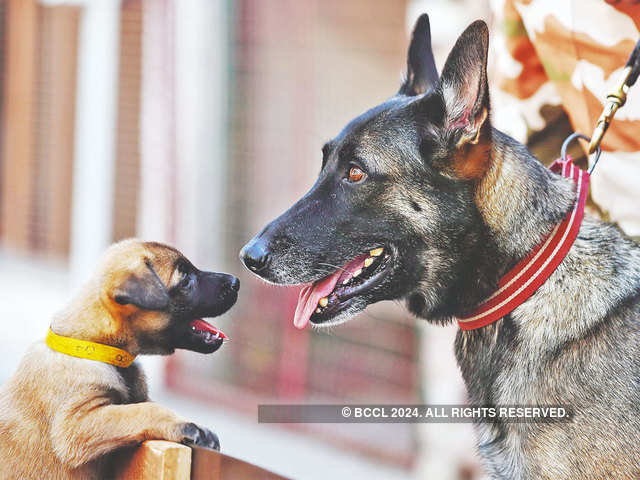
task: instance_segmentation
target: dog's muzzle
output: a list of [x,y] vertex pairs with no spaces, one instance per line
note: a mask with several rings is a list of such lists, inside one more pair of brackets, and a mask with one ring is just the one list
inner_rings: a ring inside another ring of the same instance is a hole
[[258,273],[268,267],[271,260],[271,255],[268,250],[265,241],[259,237],[255,237],[243,247],[239,255],[242,262],[248,269],[255,273]]

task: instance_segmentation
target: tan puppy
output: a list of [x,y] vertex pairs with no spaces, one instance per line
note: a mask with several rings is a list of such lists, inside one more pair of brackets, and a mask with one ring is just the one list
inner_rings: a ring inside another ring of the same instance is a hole
[[41,340],[30,347],[12,378],[0,387],[0,478],[38,479],[51,478],[108,478],[112,464],[109,460],[114,450],[150,439],[163,439],[219,449],[218,438],[213,432],[182,419],[165,407],[148,401],[145,377],[136,362],[124,368],[137,354],[171,354],[177,347],[210,354],[221,346],[225,335],[201,319],[222,314],[236,302],[239,280],[231,275],[199,271],[180,252],[166,245],[136,240],[127,240],[109,247],[94,276],[80,291],[71,303],[54,317],[47,343]]

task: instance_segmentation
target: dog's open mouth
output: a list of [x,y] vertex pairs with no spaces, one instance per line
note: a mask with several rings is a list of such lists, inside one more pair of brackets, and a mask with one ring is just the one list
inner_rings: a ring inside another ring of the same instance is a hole
[[358,256],[330,275],[302,288],[299,296],[294,318],[294,325],[302,330],[309,322],[319,324],[328,321],[347,306],[349,300],[368,291],[381,283],[390,269],[391,248],[378,247]]
[[210,345],[215,343],[224,341],[227,337],[223,332],[206,321],[202,319],[196,319],[191,321],[189,325],[191,333],[197,340],[204,344]]
[[239,280],[226,280],[226,284],[230,285],[226,288],[224,282],[221,286],[219,277],[204,279],[201,283],[201,292],[185,307],[175,306],[172,315],[172,322],[168,332],[170,337],[167,341],[171,343],[173,348],[183,349],[206,354],[215,352],[228,340],[228,336],[209,322],[225,313],[235,304],[238,296]]

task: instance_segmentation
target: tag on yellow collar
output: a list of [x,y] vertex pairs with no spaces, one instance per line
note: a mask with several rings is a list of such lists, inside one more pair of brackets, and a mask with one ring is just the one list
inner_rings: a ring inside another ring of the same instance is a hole
[[58,335],[49,328],[47,336],[45,340],[46,344],[52,349],[71,356],[98,361],[125,368],[130,366],[136,357],[121,349],[107,345]]

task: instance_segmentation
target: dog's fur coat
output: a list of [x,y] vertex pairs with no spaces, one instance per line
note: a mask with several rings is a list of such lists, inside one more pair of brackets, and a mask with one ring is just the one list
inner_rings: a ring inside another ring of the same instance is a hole
[[[336,138],[325,145],[322,171],[312,190],[244,247],[241,257],[252,270],[270,282],[285,284],[318,282],[337,267],[378,246],[390,255],[387,272],[374,271],[361,282],[376,278],[369,288],[359,288],[357,295],[332,293],[327,308],[318,308],[309,320],[316,325],[337,324],[378,300],[405,298],[411,312],[434,323],[446,323],[466,314],[496,289],[498,279],[535,247],[567,215],[574,202],[574,183],[550,172],[522,145],[490,126],[487,76],[488,30],[484,22],[475,22],[459,38],[438,78],[431,50],[428,18],[424,14],[417,23],[409,50],[407,78],[397,95],[350,122]],[[473,331],[459,331],[455,344],[456,355],[473,405],[568,405],[576,415],[571,423],[477,423],[479,454],[493,479],[640,479],[640,248],[615,227],[587,216],[569,253],[545,284],[513,312],[489,326]],[[353,181],[348,173],[354,164],[366,173],[364,180]]]
[[[95,479],[112,478],[113,456],[117,449],[134,445],[148,439],[162,439],[219,449],[217,437],[213,432],[182,419],[167,408],[149,401],[144,374],[135,362],[127,368],[59,353],[40,341],[31,346],[12,377],[0,389],[0,479]],[[222,345],[222,339],[205,343],[189,327],[189,321],[196,317],[217,315],[231,307],[237,298],[238,280],[229,275],[199,271],[175,249],[158,243],[127,240],[110,247],[92,280],[86,284],[72,302],[52,319],[52,330],[59,335],[115,346],[135,355],[148,353],[169,354],[176,348],[185,348],[206,353],[213,352]]]

